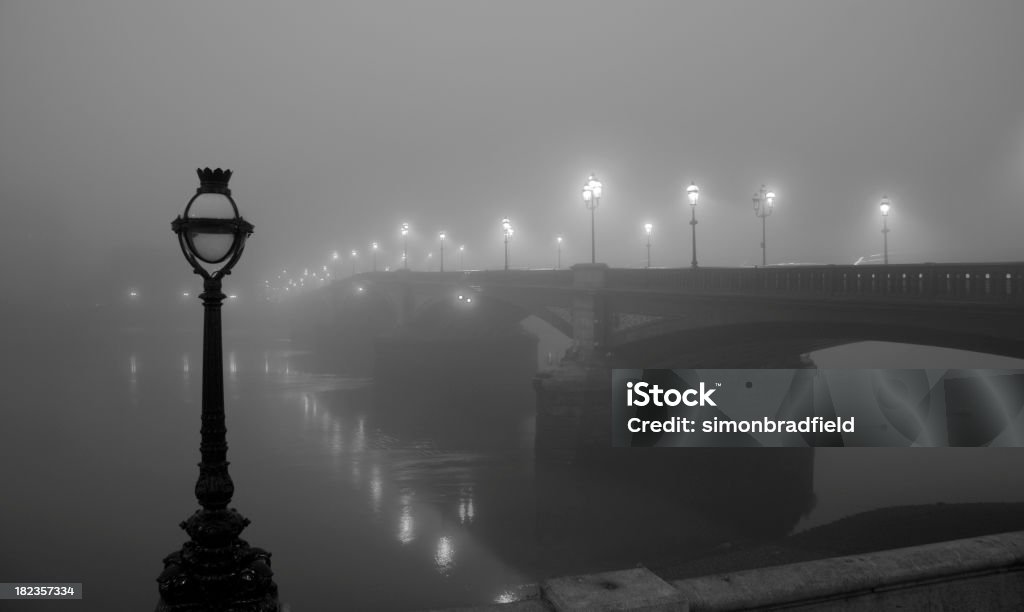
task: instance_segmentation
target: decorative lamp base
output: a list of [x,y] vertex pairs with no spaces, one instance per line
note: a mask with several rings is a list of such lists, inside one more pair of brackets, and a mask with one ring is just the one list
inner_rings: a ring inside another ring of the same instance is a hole
[[164,558],[164,570],[158,578],[160,598],[156,608],[157,612],[278,612],[280,608],[278,600],[277,589],[270,566],[270,552],[252,546],[237,536],[250,522],[234,509],[200,509],[180,525],[192,537],[181,549]]

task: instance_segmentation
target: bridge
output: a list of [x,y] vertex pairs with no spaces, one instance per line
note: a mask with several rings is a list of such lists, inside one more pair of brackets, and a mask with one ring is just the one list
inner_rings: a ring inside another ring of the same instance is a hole
[[792,367],[802,353],[869,339],[976,351],[1024,358],[1024,262],[856,266],[787,266],[760,268],[618,269],[599,264],[581,264],[565,270],[532,270],[441,272],[392,271],[354,275],[315,292],[302,317],[305,325],[324,330],[355,327],[361,333],[432,338],[459,335],[478,337],[503,333],[531,315],[545,321],[572,341],[572,355],[584,361],[596,359],[612,367]]
[[[531,394],[518,403],[536,406],[535,446],[539,456],[565,463],[585,453],[590,459],[610,446],[611,368],[807,368],[804,356],[812,351],[859,341],[902,342],[1024,358],[1024,262],[859,266],[793,266],[758,268],[614,269],[602,264],[579,264],[567,270],[432,272],[397,271],[356,275],[304,296],[297,311],[298,326],[332,347],[343,347],[374,363],[385,388],[464,390],[466,380],[478,385],[466,391],[474,400],[504,384],[506,393]],[[537,375],[536,340],[530,345],[520,323],[531,315],[545,321],[572,342],[556,369]],[[397,372],[403,384],[391,385],[387,376]]]

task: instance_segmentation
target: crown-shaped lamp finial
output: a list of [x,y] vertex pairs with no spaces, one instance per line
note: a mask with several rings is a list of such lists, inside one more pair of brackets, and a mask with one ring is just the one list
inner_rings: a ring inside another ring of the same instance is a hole
[[200,186],[197,190],[197,193],[221,193],[227,196],[231,194],[228,183],[233,173],[228,169],[222,169],[218,168],[214,170],[208,167],[203,169],[197,169],[196,171],[200,181]]

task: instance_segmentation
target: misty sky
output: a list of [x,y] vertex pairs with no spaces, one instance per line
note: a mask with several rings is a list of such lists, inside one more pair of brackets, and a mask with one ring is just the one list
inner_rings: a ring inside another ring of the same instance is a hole
[[124,276],[154,274],[174,291],[191,280],[169,226],[196,188],[196,166],[231,167],[235,198],[256,231],[231,283],[252,288],[272,271],[326,263],[329,253],[381,243],[380,265],[395,264],[401,252],[398,224],[411,223],[410,264],[420,268],[440,229],[448,230],[451,248],[465,243],[467,267],[502,267],[501,217],[514,222],[513,266],[552,267],[555,234],[565,234],[564,264],[589,259],[589,217],[578,192],[590,170],[606,183],[597,219],[598,259],[619,267],[644,265],[643,222],[655,223],[654,266],[688,266],[690,243],[683,189],[692,179],[702,187],[697,246],[702,266],[759,264],[760,221],[753,214],[750,195],[763,182],[780,193],[775,214],[768,219],[769,261],[844,263],[881,251],[879,197],[892,197],[890,246],[893,261],[1024,260],[1024,2],[1014,0],[605,2],[485,1],[218,3],[0,0],[0,235],[4,278],[40,297],[66,286],[86,294],[113,290]]

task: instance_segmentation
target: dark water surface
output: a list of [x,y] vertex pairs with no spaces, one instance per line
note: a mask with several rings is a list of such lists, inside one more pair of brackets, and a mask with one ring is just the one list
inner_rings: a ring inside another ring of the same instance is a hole
[[[378,382],[324,372],[316,358],[277,341],[228,336],[225,341],[225,393],[236,507],[253,522],[243,535],[254,545],[270,550],[281,598],[293,610],[325,610],[332,605],[357,610],[407,610],[510,600],[540,577],[699,556],[724,543],[751,538],[769,540],[861,510],[909,503],[1024,500],[1024,456],[1019,449],[736,449],[615,449],[586,458],[577,466],[537,464],[533,454],[532,391],[528,384],[494,391],[402,389],[401,376]],[[61,610],[146,610],[155,606],[161,560],[187,538],[177,525],[197,508],[193,493],[198,461],[201,368],[198,336],[122,333],[86,340],[53,334],[10,348],[2,361],[3,422],[0,431],[0,474],[6,490],[0,499],[0,581],[82,581],[86,598],[80,602],[0,602],[0,609]]]

